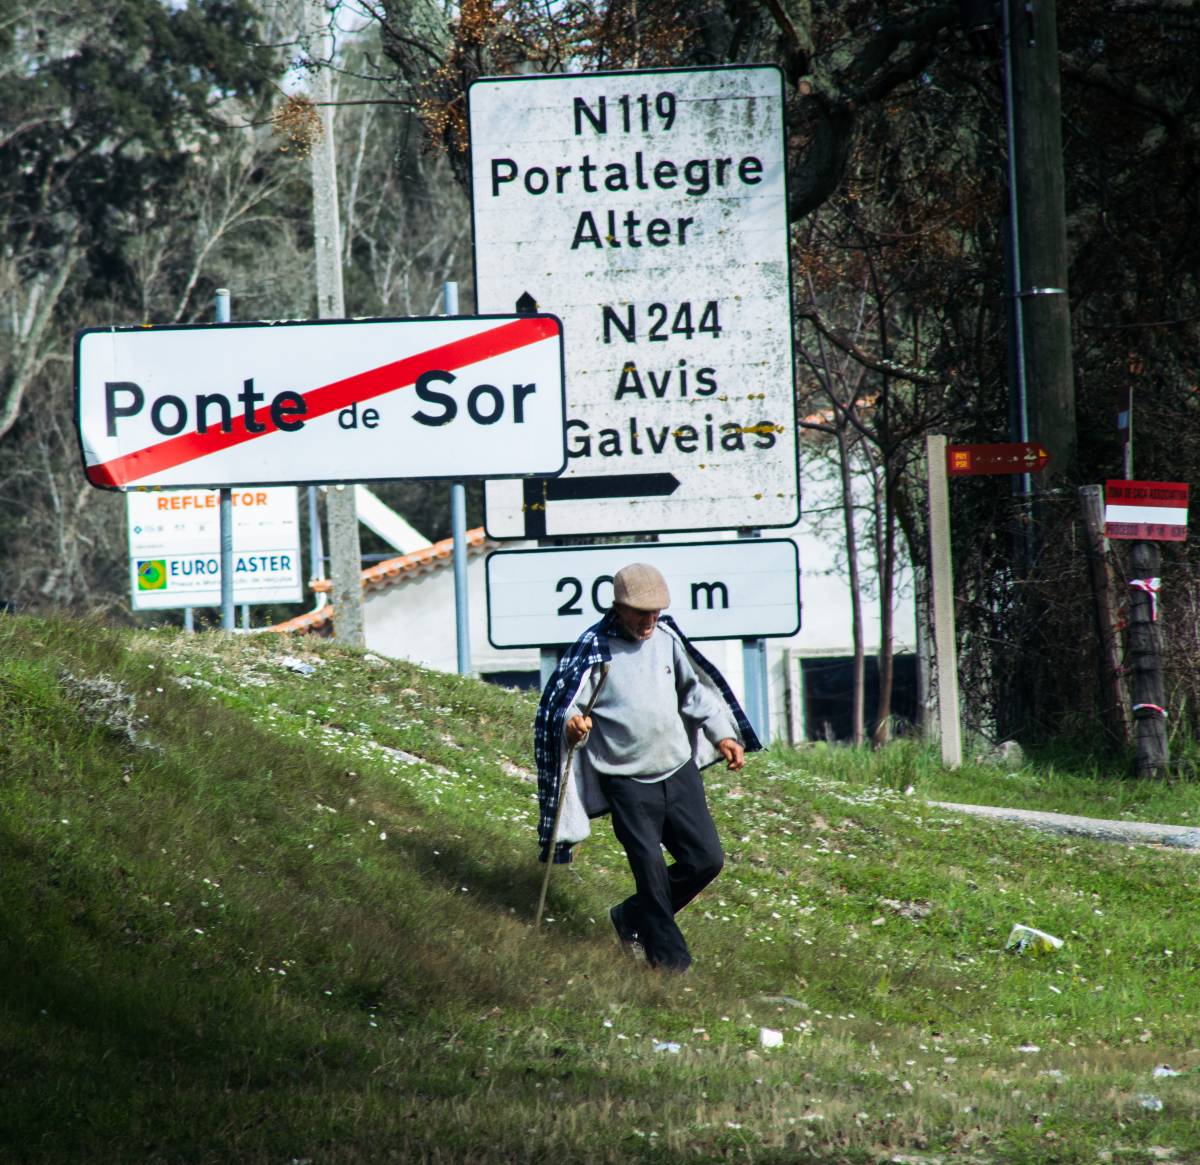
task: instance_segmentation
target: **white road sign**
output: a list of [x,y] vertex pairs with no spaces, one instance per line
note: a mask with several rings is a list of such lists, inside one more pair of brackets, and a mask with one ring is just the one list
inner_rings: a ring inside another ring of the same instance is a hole
[[[219,491],[207,490],[172,491],[128,491],[127,507],[132,609],[144,610],[221,605]],[[245,487],[231,490],[233,525],[234,603],[241,604],[300,602],[302,594],[298,501],[295,487]]]
[[84,330],[76,339],[77,421],[87,476],[93,485],[118,489],[143,486],[210,486],[384,480],[414,477],[471,477],[558,473],[565,463],[561,324],[552,316],[506,317],[268,323]]
[[774,66],[482,79],[468,89],[476,291],[479,310],[512,312],[520,299],[559,316],[565,324],[568,470],[553,482],[488,482],[485,492],[487,532],[497,538],[792,525],[799,517],[782,77]]
[[493,552],[485,559],[489,640],[496,649],[568,644],[600,618],[612,603],[612,578],[621,567],[633,561],[654,564],[665,576],[672,600],[668,613],[677,620],[688,637],[701,640],[790,636],[800,629],[799,561],[796,543],[785,539],[750,539],[734,541],[634,544]]

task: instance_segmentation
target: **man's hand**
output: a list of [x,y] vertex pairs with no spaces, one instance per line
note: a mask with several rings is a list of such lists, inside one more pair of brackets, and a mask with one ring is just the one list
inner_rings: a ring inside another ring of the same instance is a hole
[[577,745],[586,738],[592,727],[592,718],[579,715],[575,715],[566,722],[565,728],[568,740],[571,745]]
[[745,751],[739,742],[732,738],[727,738],[720,741],[716,746],[726,761],[728,770],[735,771],[743,768],[745,761]]

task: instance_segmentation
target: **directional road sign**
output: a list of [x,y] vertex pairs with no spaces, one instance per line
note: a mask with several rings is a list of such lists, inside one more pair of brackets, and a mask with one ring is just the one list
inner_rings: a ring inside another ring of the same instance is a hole
[[1105,533],[1109,539],[1151,541],[1185,541],[1187,534],[1189,487],[1187,483],[1122,480],[1108,480],[1106,486]]
[[800,628],[799,564],[796,543],[785,539],[748,539],[736,541],[634,544],[493,552],[486,560],[489,641],[496,648],[550,646],[573,642],[581,632],[599,619],[612,603],[612,578],[621,567],[634,561],[655,565],[665,576],[672,599],[669,611],[690,639],[762,638],[794,635]]
[[[134,611],[221,605],[219,492],[211,490],[134,490],[126,493],[131,600]],[[232,489],[234,600],[236,604],[288,603],[302,601],[299,516],[296,487],[255,487]]]
[[948,445],[946,449],[947,472],[949,476],[1034,473],[1043,470],[1050,460],[1050,453],[1036,442],[963,445]]
[[415,477],[475,477],[558,473],[565,463],[561,324],[555,317],[544,315],[238,324],[84,330],[76,338],[77,421],[87,477],[96,486],[119,489],[144,486],[208,486],[384,480]]
[[791,525],[799,518],[782,77],[774,66],[742,67],[482,79],[468,90],[477,304],[484,311],[512,311],[519,301],[556,314],[564,321],[568,404],[566,473],[543,494],[540,483],[488,482],[484,517],[489,534],[501,538]]

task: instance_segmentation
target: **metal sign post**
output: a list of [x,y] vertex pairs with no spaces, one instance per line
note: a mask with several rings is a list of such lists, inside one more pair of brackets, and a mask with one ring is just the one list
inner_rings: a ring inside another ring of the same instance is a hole
[[[225,486],[220,489],[219,514],[219,558],[220,562],[222,629],[228,631],[234,630],[233,529],[232,498],[230,487]],[[217,323],[230,323],[230,292],[226,289],[218,289],[215,294],[215,319]]]
[[[742,645],[744,685],[746,700],[746,711],[761,741],[769,743],[769,680],[768,663],[765,640],[760,637],[743,637]],[[744,540],[757,539],[761,536],[758,530],[741,531],[738,538]]]
[[[469,620],[468,567],[466,535],[466,505],[465,486],[460,481],[451,484],[451,518],[453,549],[457,660],[458,674],[469,675],[471,670]],[[458,284],[449,280],[444,286],[443,292],[445,317],[456,317],[459,313]]]

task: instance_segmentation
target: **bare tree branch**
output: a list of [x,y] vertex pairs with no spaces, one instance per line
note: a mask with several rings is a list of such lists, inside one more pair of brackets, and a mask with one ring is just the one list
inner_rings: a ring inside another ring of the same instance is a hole
[[869,353],[849,337],[845,329],[835,327],[826,322],[812,302],[797,306],[797,317],[811,321],[819,332],[823,336],[868,369],[923,385],[936,385],[943,383],[943,377],[930,370],[914,368]]

